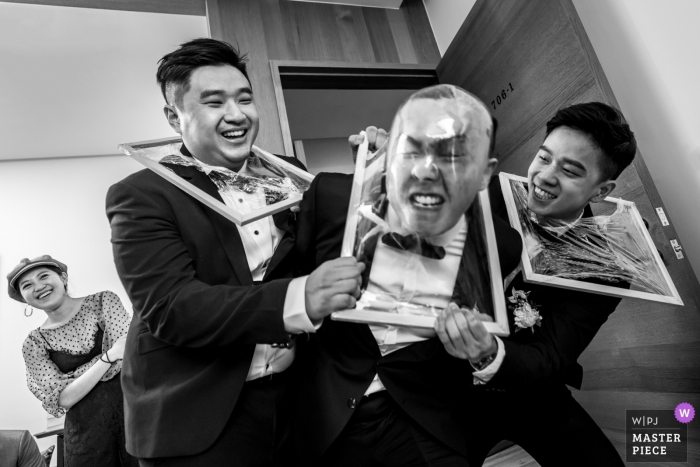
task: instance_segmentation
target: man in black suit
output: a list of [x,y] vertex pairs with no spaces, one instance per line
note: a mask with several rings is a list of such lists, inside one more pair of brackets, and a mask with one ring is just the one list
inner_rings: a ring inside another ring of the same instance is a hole
[[[493,378],[478,389],[482,392],[461,404],[461,416],[466,420],[478,417],[479,424],[464,422],[465,435],[470,440],[469,459],[471,465],[480,466],[493,445],[504,438],[523,446],[542,466],[622,466],[622,460],[606,436],[573,397],[566,385],[581,388],[583,371],[577,360],[621,300],[617,298],[523,282],[522,272],[517,272],[507,288],[506,295],[514,298],[513,313],[509,313],[512,334],[504,340],[504,358]],[[618,176],[632,161],[636,152],[635,138],[619,111],[602,103],[586,103],[561,109],[547,124],[547,136],[529,169],[528,206],[541,224],[573,225],[582,217],[593,216],[588,203],[601,201],[613,191]],[[472,359],[473,334],[486,332],[478,322],[466,322],[455,310],[447,310],[438,320],[438,334],[450,354],[461,359]],[[493,215],[507,221],[508,216],[498,180],[494,180],[489,186]],[[630,286],[622,280],[619,286]],[[516,321],[516,308],[521,318]]]
[[[240,228],[149,170],[143,170],[112,186],[107,196],[107,213],[111,226],[115,265],[135,309],[128,337],[122,375],[125,403],[127,449],[145,466],[278,465],[287,461],[278,455],[287,430],[285,392],[292,376],[295,348],[289,335],[313,331],[331,311],[353,306],[362,268],[350,257],[320,266],[308,276],[292,279],[292,269],[297,259],[294,250],[294,216],[287,210]],[[180,151],[192,163],[168,166],[172,171],[215,198],[235,208],[265,199],[261,190],[242,191],[234,199],[218,189],[206,173],[217,165],[245,175],[259,121],[251,86],[242,57],[228,44],[208,38],[190,41],[161,59],[157,78],[166,101],[164,112],[172,128],[181,135],[184,143]],[[301,167],[293,157],[285,160]]]
[[[363,466],[466,465],[467,443],[461,431],[462,420],[452,415],[457,402],[463,395],[456,391],[465,372],[488,380],[489,361],[477,362],[476,368],[447,354],[433,331],[347,323],[327,319],[311,339],[300,361],[301,373],[296,404],[296,446],[305,465]],[[495,163],[491,156],[494,134],[491,117],[484,104],[458,87],[438,86],[417,92],[399,110],[394,128],[395,144],[390,145],[386,184],[388,219],[391,226],[394,213],[401,223],[429,243],[438,244],[437,238],[448,239],[462,223],[478,191],[486,187]],[[305,195],[299,216],[297,239],[303,273],[339,256],[352,183],[351,176],[337,174],[319,174]],[[501,267],[506,274],[515,268],[519,259],[521,244],[518,234],[500,219],[494,219]],[[479,343],[482,356],[489,356],[498,344],[490,337]],[[448,290],[444,302],[450,302]]]

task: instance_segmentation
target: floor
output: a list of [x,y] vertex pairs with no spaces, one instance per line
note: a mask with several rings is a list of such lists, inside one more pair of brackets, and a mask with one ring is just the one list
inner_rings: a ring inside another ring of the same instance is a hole
[[539,467],[539,465],[530,455],[517,445],[514,445],[489,457],[483,465],[483,467]]

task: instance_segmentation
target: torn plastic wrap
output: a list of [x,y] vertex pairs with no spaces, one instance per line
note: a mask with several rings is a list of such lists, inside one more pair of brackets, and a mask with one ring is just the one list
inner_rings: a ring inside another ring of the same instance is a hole
[[[310,186],[313,176],[254,145],[242,171],[235,172],[223,167],[210,166],[181,152],[182,142],[181,138],[168,138],[159,140],[123,144],[119,146],[122,151],[191,195],[237,224],[244,225],[288,208],[300,202],[304,191]],[[206,174],[224,197],[232,199],[241,198],[237,193],[256,194],[261,196],[245,197],[244,203],[233,208],[219,201],[178,176],[172,166],[191,167]]]
[[[413,96],[397,114],[387,143],[375,153],[367,153],[366,141],[359,150],[342,252],[342,256],[353,256],[366,265],[362,278],[361,293],[355,309],[332,314],[333,319],[346,321],[432,329],[436,317],[450,303],[488,315],[487,329],[499,335],[507,335],[508,331],[501,277],[487,191],[480,188],[489,149],[491,125],[490,117],[475,98],[460,90],[458,94],[419,99]],[[440,86],[444,90],[459,89],[449,86]]]
[[[612,204],[612,214],[582,218],[571,224],[550,220],[540,221],[534,213],[528,209],[528,182],[524,178],[502,173],[500,178],[512,225],[521,232],[524,241],[523,268],[526,281],[547,283],[552,285],[623,297],[633,297],[683,305],[682,302],[634,203],[609,197],[602,202]],[[512,221],[517,217],[517,225]]]

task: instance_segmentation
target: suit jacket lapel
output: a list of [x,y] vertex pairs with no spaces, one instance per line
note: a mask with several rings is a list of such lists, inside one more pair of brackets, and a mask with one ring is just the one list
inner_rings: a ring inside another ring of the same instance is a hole
[[[244,248],[236,225],[227,219],[208,208],[205,210],[211,222],[219,237],[221,244],[241,285],[249,285],[253,283],[251,272],[250,272]],[[223,201],[216,187],[206,174],[193,167],[178,166],[167,164],[174,172],[184,179],[188,180],[191,184],[223,203]]]
[[273,220],[278,229],[279,229],[284,233],[275,250],[265,273],[265,279],[269,276],[285,257],[293,247],[295,242],[295,232],[293,219],[291,218],[292,214],[289,210],[284,210],[273,215]]

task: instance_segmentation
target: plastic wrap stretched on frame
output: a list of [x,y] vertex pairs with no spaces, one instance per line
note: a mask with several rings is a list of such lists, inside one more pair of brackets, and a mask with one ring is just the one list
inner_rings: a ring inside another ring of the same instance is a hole
[[525,247],[522,260],[526,281],[543,282],[560,287],[580,289],[614,296],[633,297],[683,305],[680,297],[649,235],[641,217],[634,203],[609,197],[603,202],[613,204],[615,209],[612,214],[582,218],[571,224],[549,220],[540,223],[535,214],[528,209],[528,179],[502,173],[500,178],[512,225],[522,233]]
[[[432,328],[437,314],[450,303],[488,315],[494,321],[486,324],[489,331],[502,335],[508,334],[501,277],[487,191],[481,190],[489,152],[491,121],[487,111],[473,108],[483,104],[475,100],[464,102],[460,94],[456,97],[427,98],[418,103],[413,96],[397,115],[387,143],[375,153],[367,154],[365,144],[359,151],[342,252],[343,256],[354,256],[366,265],[356,309],[332,314],[333,319],[389,325]],[[465,91],[458,90],[472,100]]]
[[[207,165],[192,157],[188,157],[181,152],[182,141],[179,137],[135,143],[122,144],[118,147],[125,153],[237,224],[244,225],[288,208],[300,202],[304,191],[309,187],[313,176],[279,158],[274,156],[259,148],[254,146],[243,170],[237,173],[226,168]],[[256,194],[261,196],[245,196],[245,201],[235,209],[221,202],[179,177],[172,166],[191,167],[207,175],[221,193],[233,199],[237,193]]]

